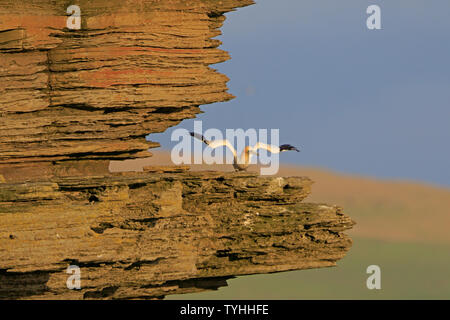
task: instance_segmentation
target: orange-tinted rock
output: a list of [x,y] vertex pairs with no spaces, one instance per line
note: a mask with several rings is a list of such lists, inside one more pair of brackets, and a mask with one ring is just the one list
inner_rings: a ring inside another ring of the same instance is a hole
[[179,0],[157,1],[134,0],[130,1],[80,1],[82,30],[67,30],[66,1],[51,1],[37,0],[20,2],[5,0],[0,3],[0,130],[0,163],[11,163],[95,159],[123,159],[149,156],[148,149],[159,145],[144,140],[149,133],[161,132],[187,118],[191,118],[200,112],[199,105],[228,100],[234,97],[227,92],[227,77],[208,66],[227,60],[229,54],[217,48],[221,41],[212,38],[220,34],[219,28],[225,19],[223,13],[254,2],[250,0],[207,1],[203,0],[183,1]]
[[[307,178],[258,177],[251,173],[185,172],[184,168],[160,168],[141,173],[123,173],[106,176],[68,177],[54,178],[47,181],[0,184],[0,298],[55,299],[120,298],[159,298],[169,294],[192,292],[215,288],[226,285],[226,279],[238,275],[274,272],[332,266],[347,253],[353,241],[343,233],[354,223],[336,207],[301,202],[310,192],[312,181]],[[81,270],[81,290],[69,290],[66,285],[69,276],[66,272],[68,265],[78,265]],[[116,289],[103,295],[98,293],[112,286]]]

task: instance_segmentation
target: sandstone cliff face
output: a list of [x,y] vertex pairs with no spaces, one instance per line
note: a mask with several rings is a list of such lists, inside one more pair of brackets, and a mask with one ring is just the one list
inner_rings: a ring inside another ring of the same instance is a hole
[[[217,48],[220,42],[215,39],[224,20],[223,13],[253,2],[232,0],[179,0],[77,1],[81,9],[82,29],[74,31],[66,28],[68,2],[36,0],[21,1],[0,0],[0,166],[0,298],[85,298],[160,298],[168,294],[214,289],[226,284],[226,279],[239,275],[331,266],[348,252],[352,242],[343,232],[354,224],[337,206],[303,203],[313,182],[303,176],[290,178],[260,177],[247,173],[191,172],[183,167],[148,168],[143,172],[109,173],[109,160],[149,157],[148,149],[159,145],[145,140],[145,135],[163,131],[200,112],[199,105],[232,99],[226,88],[227,77],[212,69],[209,65],[227,60],[229,54]],[[66,285],[68,265],[81,267],[81,290],[69,290]]]
[[[341,232],[352,226],[353,222],[335,206],[300,203],[310,192],[311,181],[307,178],[263,178],[247,173],[228,174],[212,172],[190,172],[166,173],[144,172],[137,177],[134,173],[94,177],[53,179],[45,183],[0,184],[1,207],[0,232],[0,297],[65,298],[155,298],[174,293],[193,292],[225,285],[224,280],[232,276],[328,266],[334,265],[338,259],[342,258],[351,245],[351,240]],[[68,264],[81,267],[81,290],[68,290],[66,286]]]
[[81,11],[82,30],[70,30],[66,28],[68,2],[39,0],[18,1],[2,0],[0,4],[0,139],[0,163],[13,163],[55,161],[73,159],[121,159],[150,156],[148,149],[159,144],[145,141],[145,134],[161,132],[187,118],[191,118],[200,112],[198,105],[228,100],[233,97],[226,90],[227,77],[210,68],[210,64],[222,62],[229,58],[227,53],[217,48],[221,41],[212,38],[220,34],[219,28],[224,20],[223,12],[253,3],[247,0],[209,1],[189,1],[174,0],[156,1],[77,1]]

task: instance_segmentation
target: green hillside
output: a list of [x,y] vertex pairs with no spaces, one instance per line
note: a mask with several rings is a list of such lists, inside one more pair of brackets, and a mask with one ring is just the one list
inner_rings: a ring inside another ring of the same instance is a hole
[[[296,271],[264,275],[254,275],[236,278],[228,281],[229,286],[213,291],[191,294],[168,296],[167,299],[450,299],[450,246],[406,243],[394,243],[358,238],[354,240],[354,245],[346,257],[339,262],[337,267]],[[379,265],[381,269],[381,290],[369,290],[366,286],[366,267],[373,264]]]

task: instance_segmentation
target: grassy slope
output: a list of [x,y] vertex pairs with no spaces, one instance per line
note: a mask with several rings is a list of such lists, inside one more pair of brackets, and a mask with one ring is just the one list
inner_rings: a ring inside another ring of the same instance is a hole
[[[254,275],[236,278],[228,281],[229,286],[213,291],[192,294],[168,296],[167,299],[450,299],[450,293],[450,246],[423,244],[386,242],[378,240],[356,238],[353,247],[344,259],[339,262],[337,267],[296,271],[265,275]],[[368,290],[366,286],[367,277],[366,268],[372,264],[380,265],[381,271],[381,290]]]
[[307,200],[317,202],[323,202],[337,204],[343,207],[345,212],[358,223],[349,234],[360,237],[394,241],[436,244],[450,244],[450,235],[448,231],[450,224],[450,189],[441,188],[429,185],[411,182],[382,180],[339,174],[317,169],[305,168],[285,167],[280,170],[281,175],[294,175],[299,174],[308,176],[315,181],[312,193]]
[[[292,166],[283,166],[278,174],[309,176],[315,181],[312,194],[307,201],[341,205],[357,224],[351,232],[354,242],[354,246],[343,260],[334,268],[307,270],[267,275],[257,275],[237,278],[229,281],[229,287],[223,288],[216,292],[207,292],[167,297],[171,299],[348,299],[450,299],[450,231],[450,190],[429,185],[408,182],[385,181],[368,178],[338,174],[324,170]],[[170,164],[170,158],[167,152],[156,152],[154,158],[111,164],[111,170],[135,170],[145,165]],[[382,272],[382,290],[367,290],[365,283],[368,276],[365,271],[370,264],[380,265]],[[230,170],[230,166],[203,166],[195,166],[195,170],[213,169]]]

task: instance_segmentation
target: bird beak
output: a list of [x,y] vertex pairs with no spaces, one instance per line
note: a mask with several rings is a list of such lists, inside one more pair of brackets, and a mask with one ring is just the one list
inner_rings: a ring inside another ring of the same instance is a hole
[[253,150],[249,152],[254,155],[259,156],[259,153],[255,151],[254,152]]

